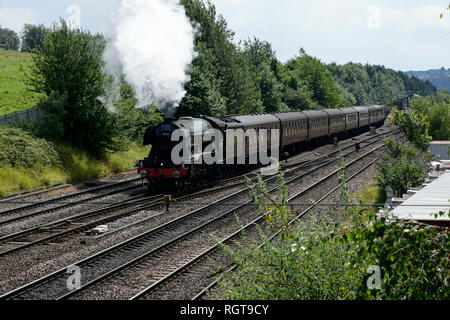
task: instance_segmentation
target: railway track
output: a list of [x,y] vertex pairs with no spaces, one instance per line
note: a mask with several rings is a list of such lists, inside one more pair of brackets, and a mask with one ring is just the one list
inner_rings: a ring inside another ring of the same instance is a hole
[[[229,262],[231,261],[224,252],[222,246],[227,245],[236,250],[235,242],[245,233],[247,240],[258,240],[259,228],[263,223],[265,218],[259,215],[244,226],[215,244],[209,247],[197,255],[193,255],[168,274],[133,296],[131,300],[161,299],[170,300],[174,299],[183,300],[198,300],[205,296],[207,292],[216,286],[220,279],[210,280],[224,271],[231,272],[238,266]],[[339,184],[324,195],[321,195],[310,205],[304,210],[297,211],[295,218],[290,221],[289,225],[293,224],[313,209],[332,194],[338,190],[343,184]],[[340,168],[330,174],[290,197],[286,202],[288,204],[299,198],[308,192],[317,188],[327,181],[336,176],[340,172]],[[356,177],[374,164],[377,160],[368,160],[370,161],[351,175],[347,180],[348,182]],[[381,148],[376,148],[346,165],[346,169],[367,156]],[[269,241],[273,240],[281,233],[280,229],[269,237]],[[183,290],[179,289],[183,283]],[[262,243],[258,248],[263,247]]]
[[[218,245],[216,245],[208,251],[203,253],[180,268],[177,274],[167,276],[165,279],[161,279],[161,286],[175,279],[176,276],[187,272],[198,263],[202,261],[212,253],[217,253]],[[297,212],[295,217],[287,224],[291,226],[315,208],[322,202],[344,185],[339,183],[337,186],[333,188],[313,203],[299,213]],[[261,225],[262,221],[262,217],[258,217],[253,221],[242,228],[239,231],[220,242],[221,245],[227,244],[231,244],[231,241],[236,240],[243,231],[249,233],[251,229]],[[192,300],[199,300],[205,297],[211,289],[212,290],[217,285],[222,276],[221,276],[205,285],[193,295],[189,297]],[[347,178],[347,182],[351,181],[374,164],[377,160],[370,161],[370,162]],[[228,265],[222,270],[228,272],[233,272],[238,266],[232,263],[228,263]],[[268,241],[273,241],[281,234],[282,230],[278,230],[268,238]],[[286,203],[289,203],[300,197],[300,192],[288,198]],[[143,291],[134,298],[140,298],[145,296],[147,292]],[[258,249],[262,248],[263,244],[259,244]]]
[[[129,186],[129,185],[140,181],[140,177],[109,184],[80,191],[65,195],[59,196],[49,199],[43,201],[33,202],[26,205],[6,210],[0,211],[0,226],[4,225],[25,219],[64,209],[104,197],[131,190],[136,189],[140,186],[138,185]],[[61,203],[64,202],[64,203],[56,206],[18,216],[13,218],[6,218],[9,216],[40,207],[48,206],[48,205]],[[95,195],[75,201],[70,202],[66,202],[67,200],[82,196],[88,195],[94,193]],[[114,189],[105,193],[96,194],[96,193],[110,189]]]
[[[123,217],[132,215],[142,210],[150,210],[158,208],[165,203],[161,199],[161,195],[157,195],[149,198],[142,196],[133,197],[123,202],[113,205],[81,213],[55,221],[47,223],[6,235],[0,237],[0,245],[9,248],[0,252],[0,257],[37,245],[46,243],[50,241],[54,241],[62,237],[66,237],[72,234],[87,231],[99,225],[105,224]],[[353,146],[347,146],[342,150],[338,150],[320,157],[317,159],[289,164],[288,168],[286,172],[290,172],[320,164],[326,165],[327,163],[335,161],[338,154],[345,150],[353,150]],[[394,132],[388,131],[370,137],[361,141],[362,147],[370,145],[377,142],[382,138]],[[239,176],[221,182],[226,184],[239,181],[232,186],[244,185],[247,182],[243,180],[243,176]],[[203,194],[210,194],[230,187],[226,185],[207,190]],[[184,193],[177,195],[178,201],[194,196],[202,195],[202,193],[198,193],[191,195]],[[91,219],[99,216],[103,217],[91,221]],[[13,247],[10,249],[8,243],[13,243]],[[213,183],[208,186],[215,185]],[[141,201],[145,201],[144,205]],[[11,222],[17,221],[13,219]],[[116,213],[107,214],[112,212]]]
[[[6,235],[0,237],[0,245],[6,246],[10,243],[14,243],[14,247],[0,252],[0,257],[8,255],[24,249],[43,244],[74,234],[88,231],[93,228],[137,213],[144,210],[153,210],[161,208],[167,204],[163,199],[162,195],[149,196],[139,195],[117,204],[81,213],[55,221],[30,228]],[[229,186],[222,186],[192,194],[188,194],[184,193],[177,196],[177,200],[180,201],[194,197],[203,196],[219,192],[222,190],[230,188]],[[92,220],[94,218],[99,216],[99,218]],[[154,219],[152,217],[147,219]]]
[[[59,185],[54,185],[54,186],[47,189],[43,189],[29,192],[18,193],[14,195],[4,197],[0,197],[0,205],[3,203],[23,203],[28,201],[19,201],[27,198],[34,197],[50,193],[51,192],[59,190],[64,189],[70,188],[74,186],[74,184],[61,184]],[[137,168],[136,166],[135,168],[134,168],[130,170],[125,170],[118,173],[119,174],[135,173]]]
[[[165,250],[172,245],[174,245],[189,235],[205,228],[231,215],[237,211],[251,205],[248,195],[248,190],[244,189],[213,203],[177,218],[171,221],[83,260],[75,264],[83,275],[83,290],[130,267],[135,264]],[[65,284],[67,277],[65,268],[17,289],[1,297],[5,299],[36,299],[50,299],[67,298],[78,293],[82,289],[75,291],[70,291]],[[286,171],[285,175],[287,184],[292,183],[322,168],[335,161],[337,159],[331,159],[318,164],[312,169],[302,173],[296,173],[298,168]],[[266,179],[269,188],[273,191],[277,189],[277,176]],[[379,141],[382,137],[375,141],[367,142],[366,147]],[[345,154],[349,155],[354,152],[351,151]]]

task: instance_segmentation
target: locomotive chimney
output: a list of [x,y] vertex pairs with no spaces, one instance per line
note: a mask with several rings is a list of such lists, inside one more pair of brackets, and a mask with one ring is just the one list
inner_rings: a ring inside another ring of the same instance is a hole
[[171,101],[172,102],[167,102],[163,103],[163,107],[161,108],[165,119],[174,119],[175,117],[178,106],[178,103]]

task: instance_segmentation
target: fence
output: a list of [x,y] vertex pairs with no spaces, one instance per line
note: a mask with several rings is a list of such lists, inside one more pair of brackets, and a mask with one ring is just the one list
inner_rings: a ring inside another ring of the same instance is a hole
[[25,122],[33,120],[39,120],[41,116],[41,114],[39,106],[36,106],[25,110],[19,111],[1,116],[0,117],[0,124],[13,124],[19,122]]

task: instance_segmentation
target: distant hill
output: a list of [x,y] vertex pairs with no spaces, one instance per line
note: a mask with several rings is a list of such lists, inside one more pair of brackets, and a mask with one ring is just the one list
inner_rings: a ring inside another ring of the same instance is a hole
[[39,101],[40,95],[27,90],[26,79],[26,72],[29,72],[32,61],[32,54],[19,52],[12,50],[6,50],[0,49],[0,116],[9,113],[29,108],[35,106]]
[[431,70],[425,71],[414,71],[404,72],[410,76],[413,76],[418,78],[422,80],[428,80],[439,89],[446,89],[450,90],[450,69],[446,69],[443,67],[440,69]]

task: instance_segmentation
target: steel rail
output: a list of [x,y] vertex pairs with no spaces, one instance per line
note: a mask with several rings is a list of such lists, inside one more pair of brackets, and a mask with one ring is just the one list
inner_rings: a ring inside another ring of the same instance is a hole
[[[87,189],[70,194],[66,195],[63,195],[50,199],[33,203],[23,206],[2,211],[0,211],[0,216],[10,215],[35,208],[40,206],[44,206],[50,204],[77,197],[78,196],[97,192],[102,190],[109,189],[123,185],[138,181],[141,179],[139,177],[131,179],[114,183]],[[66,208],[70,206],[70,204],[66,204],[59,207],[54,207],[53,210],[58,210]],[[85,199],[81,201],[73,202],[75,206],[76,205],[84,201],[89,201],[89,199]],[[96,195],[93,199],[94,200],[100,197]]]
[[[182,234],[159,246],[116,268],[86,283],[79,288],[59,297],[58,300],[67,299],[82,292],[95,285],[118,274],[122,271],[131,268],[144,261],[160,255],[165,251],[169,251],[173,246],[191,236],[196,234],[211,225],[233,214],[252,203],[252,200],[249,201],[229,210],[222,214]],[[349,166],[363,158],[364,158],[376,151],[376,149],[352,162],[347,165]],[[274,187],[268,191],[269,193],[277,191],[279,187]],[[336,174],[336,170],[328,177],[323,180],[327,180]],[[302,191],[302,193],[306,193],[311,188],[315,187],[317,183],[306,190]],[[291,183],[297,179],[291,179],[287,184]]]
[[[145,237],[155,233],[155,232],[184,221],[190,217],[194,217],[202,212],[211,208],[216,205],[220,204],[239,195],[248,190],[248,188],[242,190],[232,194],[205,207],[201,208],[182,216],[163,225],[123,242],[103,251],[81,261],[77,263],[77,265],[88,262],[90,262],[101,256],[112,252],[112,251],[122,247],[122,248],[134,242],[144,239]],[[19,293],[27,290],[40,283],[45,282],[52,277],[59,274],[64,273],[66,269],[62,269],[58,271],[19,288],[7,294],[2,296],[1,298],[6,298],[18,295]],[[319,169],[325,166],[334,161],[334,159],[330,160],[330,161],[320,165],[316,168],[298,176],[288,181],[290,182],[305,176],[311,172]],[[277,176],[267,179],[267,181],[273,180],[277,178]],[[346,155],[353,153],[351,152]]]
[[[186,271],[202,260],[210,257],[213,252],[220,250],[220,246],[233,240],[244,231],[256,224],[264,219],[264,216],[260,216],[228,237],[197,256],[165,277],[154,283],[130,299],[133,300],[140,299],[150,294]],[[338,169],[316,182],[287,199],[287,203],[312,190],[338,174],[342,169]],[[338,189],[343,184],[340,184],[312,205],[306,210],[296,217],[297,220]],[[346,169],[377,151],[384,146],[381,146],[372,150],[358,158],[348,163],[345,167]],[[375,160],[369,163],[348,179],[351,180],[376,162]],[[280,231],[270,238],[271,241]],[[291,222],[288,224],[292,224],[292,220]]]

